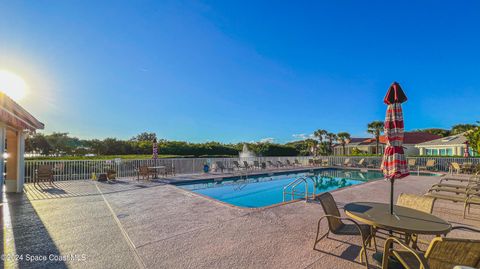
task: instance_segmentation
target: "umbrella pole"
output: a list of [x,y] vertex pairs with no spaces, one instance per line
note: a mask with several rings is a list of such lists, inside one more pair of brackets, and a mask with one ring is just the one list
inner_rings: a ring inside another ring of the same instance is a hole
[[393,203],[394,197],[393,199],[394,195],[394,179],[390,179],[391,184],[391,188],[390,203],[390,212],[393,216],[393,205],[394,201]]

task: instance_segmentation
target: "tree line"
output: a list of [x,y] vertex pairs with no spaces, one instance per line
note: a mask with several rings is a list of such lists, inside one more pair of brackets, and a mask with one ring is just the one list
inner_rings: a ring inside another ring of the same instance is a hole
[[[340,145],[345,155],[345,145],[351,140],[351,135],[347,132],[333,133],[323,129],[315,130],[312,137],[307,139],[283,144],[269,142],[255,143],[243,143],[227,144],[216,142],[194,143],[183,141],[170,141],[162,139],[157,141],[159,155],[174,155],[190,157],[211,156],[237,156],[244,144],[248,145],[249,149],[259,156],[286,156],[329,155],[333,154],[334,145]],[[28,136],[25,143],[26,153],[36,156],[74,156],[97,155],[148,155],[152,154],[153,141],[158,139],[155,133],[145,132],[126,140],[114,138],[96,139],[81,139],[71,136],[67,133],[56,133],[49,134],[36,133]],[[433,128],[417,130],[416,131],[432,133],[444,136],[462,133],[471,130],[467,136],[471,146],[480,152],[480,132],[478,124],[456,124],[450,130]],[[379,146],[379,138],[383,132],[383,121],[374,121],[367,124],[366,132],[376,139],[377,154]]]
[[[152,154],[153,142],[157,138],[155,133],[150,133],[144,132],[128,140],[124,140],[113,138],[106,138],[102,140],[96,139],[87,140],[69,136],[69,133],[58,133],[46,134],[38,133],[28,136],[25,143],[25,147],[26,153],[36,156],[74,156],[97,155],[148,155]],[[159,155],[174,155],[190,157],[211,156],[237,156],[242,149],[244,143],[229,144],[225,144],[217,142],[193,143],[182,141],[170,141],[161,139],[157,141]],[[265,142],[267,143],[246,143],[251,150],[260,156],[292,156],[300,154],[298,148],[293,146]]]

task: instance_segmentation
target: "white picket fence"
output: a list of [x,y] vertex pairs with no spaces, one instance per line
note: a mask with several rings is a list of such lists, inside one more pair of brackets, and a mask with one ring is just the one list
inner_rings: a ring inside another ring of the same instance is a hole
[[[136,176],[138,167],[143,166],[165,166],[174,167],[176,174],[195,174],[202,173],[205,164],[209,164],[211,168],[218,162],[222,162],[225,167],[234,167],[234,161],[238,161],[242,166],[244,160],[251,164],[255,161],[261,164],[270,161],[275,164],[278,160],[284,163],[288,160],[293,164],[296,160],[304,166],[309,166],[309,160],[315,158],[311,156],[289,156],[287,157],[262,157],[240,158],[181,158],[130,160],[123,160],[119,159],[113,160],[29,160],[25,161],[25,182],[33,182],[35,172],[40,165],[48,165],[54,168],[54,180],[57,181],[91,179],[94,173],[103,173],[110,169],[115,170],[118,178],[127,178]],[[416,160],[417,166],[423,166],[430,159],[436,159],[435,169],[433,170],[447,172],[451,162],[463,163],[469,162],[475,165],[480,164],[480,158],[453,158],[443,157],[439,158],[429,157],[411,157]],[[327,159],[330,166],[341,166],[348,157],[352,163],[356,163],[365,158],[365,164],[371,164],[378,169],[381,162],[381,157],[367,157],[357,156],[353,157],[341,156],[320,156],[315,159]],[[275,167],[268,167],[269,169]]]

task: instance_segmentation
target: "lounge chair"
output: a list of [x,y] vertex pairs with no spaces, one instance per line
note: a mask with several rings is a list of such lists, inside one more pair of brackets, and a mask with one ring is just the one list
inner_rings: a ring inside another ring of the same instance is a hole
[[315,159],[314,162],[315,166],[322,166],[323,162],[323,161],[319,159]]
[[343,164],[343,166],[347,167],[348,166],[352,166],[352,164],[350,162],[350,158],[349,158],[345,159],[345,160]]
[[455,173],[457,174],[461,174],[463,169],[461,168],[459,164],[455,162],[451,162],[450,165],[449,169],[451,174]]
[[51,165],[40,165],[36,170],[34,182],[34,186],[37,183],[44,182],[48,182],[51,184],[53,184],[54,179],[54,175],[53,168]]
[[283,167],[286,165],[280,161],[277,161],[278,168],[279,167]]
[[[402,264],[404,268],[411,269],[416,268],[447,269],[451,269],[458,265],[480,268],[480,240],[468,239],[437,237],[433,239],[425,253],[420,252],[408,246],[395,237],[389,237],[385,242],[384,257],[383,255],[382,269],[388,269],[389,263],[389,257],[393,256]],[[474,229],[467,227],[455,227],[451,229],[463,229],[476,232],[480,232],[479,230]],[[397,244],[402,248],[391,248],[393,243]]]
[[296,159],[294,161],[295,166],[299,166],[299,167],[303,165],[298,161],[300,160]]
[[360,161],[354,166],[359,167],[365,167],[365,159],[364,158],[360,159]]
[[285,162],[286,162],[286,165],[291,167],[294,166],[290,161],[290,160],[287,159]]
[[253,169],[253,167],[249,165],[250,164],[246,161],[243,161],[243,162],[245,169],[249,170],[247,169]]
[[308,159],[308,164],[311,166],[315,166],[315,164],[314,159]]
[[473,173],[475,169],[474,165],[472,165],[474,164],[470,162],[466,162],[462,164],[462,171],[465,173]]
[[431,159],[427,160],[427,161],[425,166],[419,166],[418,169],[421,170],[428,170],[432,169],[432,171],[435,167],[435,163],[436,163],[435,159]]
[[237,170],[245,169],[245,167],[241,166],[238,161],[233,161],[233,163],[235,167],[236,169],[237,167]]
[[[358,235],[361,237],[362,247],[360,254],[360,262],[363,262],[363,258],[365,258],[366,268],[369,268],[368,258],[366,245],[371,246],[372,240],[376,249],[376,244],[375,239],[372,235],[372,227],[365,224],[359,224],[353,219],[341,217],[338,207],[333,197],[328,191],[316,197],[321,204],[324,211],[325,215],[320,218],[317,225],[317,232],[313,249],[316,250],[316,246],[323,238],[328,237],[329,233],[337,235],[349,235],[347,236]],[[328,225],[328,231],[320,237],[319,236],[321,221],[326,218],[327,219]],[[344,221],[352,222],[352,224],[345,224]]]
[[473,175],[448,175],[448,174],[441,177],[439,182],[440,184],[447,181],[447,182],[450,181],[463,183],[468,182],[468,183],[473,182],[479,182],[480,178],[480,173],[477,173]]
[[369,168],[375,168],[377,167],[376,165],[376,161],[374,160],[372,160],[366,164],[366,167]]
[[143,180],[149,180],[150,178],[153,179],[155,175],[156,177],[156,172],[154,169],[150,169],[148,166],[141,166],[138,168],[137,175],[137,181],[141,180],[140,179],[141,176]]
[[468,212],[469,214],[471,205],[480,205],[480,191],[476,188],[469,188],[462,192],[458,191],[455,195],[441,193],[440,191],[434,189],[428,190],[430,191],[424,195],[437,199],[444,200],[455,202],[460,202],[464,203],[463,218],[465,218]]
[[322,167],[326,167],[329,166],[329,160],[327,159],[322,159],[321,164]]
[[271,161],[267,161],[268,166],[278,168],[278,165],[275,164]]
[[225,171],[233,170],[233,169],[225,167],[226,166],[222,163],[224,162],[218,161],[217,160],[216,165],[217,169],[220,169],[222,174]]

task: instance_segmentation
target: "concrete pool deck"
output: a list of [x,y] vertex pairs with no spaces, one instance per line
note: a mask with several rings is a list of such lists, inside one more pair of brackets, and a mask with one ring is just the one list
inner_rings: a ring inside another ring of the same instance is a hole
[[[138,182],[134,180],[120,180],[114,184],[83,181],[57,182],[52,188],[47,184],[41,188],[27,185],[25,195],[7,195],[2,208],[3,237],[5,244],[4,254],[14,253],[25,256],[15,264],[20,268],[245,268],[366,268],[356,259],[360,249],[357,237],[339,236],[321,241],[318,245],[318,251],[312,249],[318,219],[324,213],[320,205],[314,202],[298,202],[258,209],[238,208],[169,185],[160,180],[153,182]],[[352,201],[370,201],[387,202],[389,198],[389,184],[381,179],[332,192],[339,206]],[[472,213],[468,219],[462,219],[463,204],[436,201],[434,214],[457,225],[468,225],[480,228],[480,207],[472,207]],[[438,177],[410,176],[395,183],[396,195],[402,192],[421,194],[438,181]],[[50,255],[67,257],[66,261],[43,261],[31,262],[25,260],[26,255],[42,257]],[[456,232],[452,236],[480,238],[479,234]],[[378,240],[378,244],[381,249],[384,241]],[[16,265],[7,262],[5,267]]]

